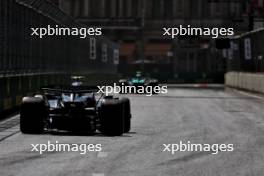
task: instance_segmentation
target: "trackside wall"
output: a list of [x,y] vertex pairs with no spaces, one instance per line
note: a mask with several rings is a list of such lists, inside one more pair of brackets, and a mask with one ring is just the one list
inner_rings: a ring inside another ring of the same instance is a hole
[[260,74],[254,73],[235,72],[230,72],[225,75],[225,84],[230,87],[242,89],[246,90],[260,93],[264,93],[264,74],[258,73]]

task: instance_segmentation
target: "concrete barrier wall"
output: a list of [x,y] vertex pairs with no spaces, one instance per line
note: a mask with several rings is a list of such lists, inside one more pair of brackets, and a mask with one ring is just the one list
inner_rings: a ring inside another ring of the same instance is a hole
[[225,82],[226,86],[232,87],[234,88],[243,89],[260,93],[264,93],[264,74],[256,73],[235,72],[227,72],[225,76]]

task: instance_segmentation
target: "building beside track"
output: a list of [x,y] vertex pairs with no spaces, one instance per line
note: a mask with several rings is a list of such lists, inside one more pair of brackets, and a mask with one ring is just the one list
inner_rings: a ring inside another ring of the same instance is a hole
[[245,0],[215,1],[201,0],[197,1],[189,0],[74,0],[60,0],[60,8],[81,23],[97,26],[102,26],[106,34],[113,40],[117,41],[120,45],[120,55],[121,71],[125,72],[129,70],[125,65],[128,63],[135,65],[135,61],[144,60],[148,63],[145,69],[152,72],[156,72],[160,75],[166,73],[163,77],[182,78],[193,80],[192,77],[196,77],[196,82],[198,77],[202,79],[208,75],[215,77],[220,74],[223,79],[223,73],[225,70],[225,63],[220,56],[214,54],[211,37],[179,37],[173,40],[163,36],[163,27],[177,27],[180,25],[188,25],[213,28],[216,27],[233,27],[236,33],[241,33],[248,30],[248,21],[246,13],[247,9],[247,4]]

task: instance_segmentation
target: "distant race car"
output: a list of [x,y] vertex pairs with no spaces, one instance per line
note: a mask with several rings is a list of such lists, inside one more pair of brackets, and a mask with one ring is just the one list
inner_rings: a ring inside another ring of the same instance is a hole
[[119,85],[128,86],[136,86],[136,87],[140,86],[147,87],[145,86],[150,86],[154,87],[159,85],[158,80],[153,78],[146,77],[142,75],[142,72],[138,71],[134,77],[126,79],[120,79],[119,81]]
[[45,131],[58,130],[82,133],[95,133],[97,130],[105,135],[114,136],[118,136],[130,131],[131,122],[130,101],[128,98],[115,98],[112,96],[106,96],[103,94],[97,94],[97,87],[71,86],[67,87],[61,86],[59,87],[47,88],[43,88],[41,94],[30,97],[24,97],[21,104],[20,121],[20,128],[22,133],[29,134],[37,134],[42,133]]

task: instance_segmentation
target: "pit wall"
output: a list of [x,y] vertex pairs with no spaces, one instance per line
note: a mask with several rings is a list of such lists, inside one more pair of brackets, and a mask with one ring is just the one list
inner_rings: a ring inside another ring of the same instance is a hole
[[229,87],[246,90],[249,91],[260,93],[264,93],[264,74],[256,73],[237,72],[229,72],[225,74],[225,85]]

